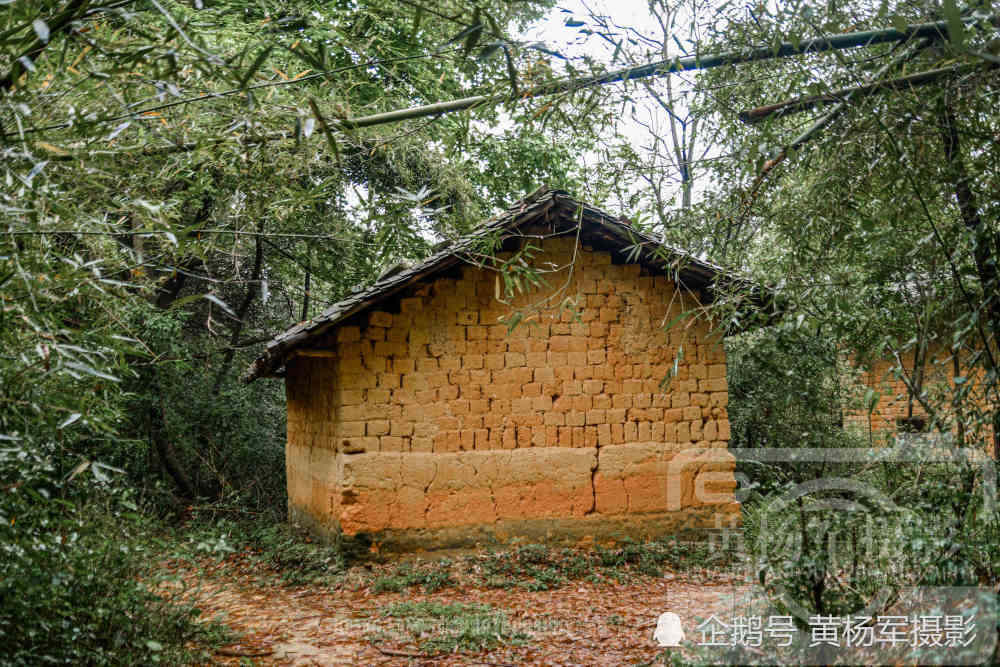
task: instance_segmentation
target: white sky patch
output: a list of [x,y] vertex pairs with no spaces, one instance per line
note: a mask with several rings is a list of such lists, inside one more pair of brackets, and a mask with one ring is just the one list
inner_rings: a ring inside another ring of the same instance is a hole
[[[615,47],[597,35],[589,35],[582,31],[595,28],[591,17],[595,15],[606,17],[616,34],[614,38],[627,40],[631,29],[654,40],[663,40],[661,27],[649,9],[648,0],[566,0],[551,11],[548,16],[520,37],[527,42],[537,41],[581,64],[583,57],[588,56],[612,71],[636,64],[620,56],[614,61]],[[663,185],[667,199],[680,191],[680,171],[665,160],[655,157],[654,135],[671,145],[668,114],[640,87],[631,84],[629,94],[634,103],[623,105],[617,131],[640,155],[647,156],[652,167],[668,176]],[[675,112],[683,118],[689,112],[686,106],[695,74],[672,76],[676,99]],[[690,13],[676,23],[678,31],[674,36],[684,48],[688,48]],[[593,151],[579,156],[582,168],[594,168],[602,158]],[[634,52],[642,48],[649,49],[648,57],[641,62],[660,60],[663,56],[650,45],[629,44]],[[669,57],[686,55],[672,38],[667,43]],[[698,149],[691,160],[715,157],[719,151]],[[630,189],[633,193],[652,186],[636,178]],[[695,200],[708,184],[701,179],[695,181]],[[621,91],[623,84],[611,84]],[[566,25],[580,21],[585,25]],[[662,144],[659,148],[661,155],[664,148]]]

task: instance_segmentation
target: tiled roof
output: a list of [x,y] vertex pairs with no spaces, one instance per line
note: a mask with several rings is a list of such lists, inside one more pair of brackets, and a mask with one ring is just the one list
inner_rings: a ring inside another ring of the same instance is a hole
[[646,256],[656,252],[658,257],[668,256],[673,259],[668,269],[676,269],[679,278],[688,280],[698,287],[710,286],[716,276],[727,271],[720,266],[694,257],[680,249],[666,245],[634,228],[631,224],[572,198],[568,193],[555,189],[543,187],[523,199],[503,213],[483,223],[471,234],[451,244],[411,267],[392,272],[387,272],[368,288],[353,293],[312,319],[296,324],[272,340],[261,355],[250,366],[242,377],[248,382],[260,377],[274,374],[295,350],[345,319],[365,310],[416,281],[434,274],[461,261],[463,252],[471,250],[475,244],[499,232],[514,229],[556,206],[578,217],[592,234],[596,231],[604,240],[626,247],[641,245]]

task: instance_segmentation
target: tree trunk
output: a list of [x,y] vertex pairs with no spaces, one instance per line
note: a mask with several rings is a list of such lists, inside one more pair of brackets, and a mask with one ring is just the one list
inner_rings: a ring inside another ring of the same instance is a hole
[[[987,318],[987,338],[984,342],[986,348],[984,357],[994,371],[996,366],[993,355],[996,349],[996,337],[1000,329],[1000,297],[996,263],[1000,241],[990,236],[988,228],[983,222],[969,176],[961,156],[961,145],[954,112],[948,104],[943,103],[941,133],[950,176],[959,211],[964,225],[974,236],[974,257],[977,273],[981,286]],[[993,437],[993,458],[1000,458],[1000,408],[994,406],[992,415]]]
[[177,487],[182,496],[182,500],[193,500],[197,495],[195,488],[184,469],[178,461],[174,448],[164,433],[166,423],[165,410],[161,402],[159,408],[150,406],[147,417],[150,439],[156,452],[166,471]]

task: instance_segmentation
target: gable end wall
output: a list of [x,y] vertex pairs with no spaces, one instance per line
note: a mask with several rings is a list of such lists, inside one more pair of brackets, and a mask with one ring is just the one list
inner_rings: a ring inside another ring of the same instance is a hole
[[[288,428],[287,463],[290,515],[321,532],[355,536],[403,548],[449,546],[523,536],[537,539],[631,537],[727,526],[738,520],[731,460],[726,450],[729,434],[724,350],[703,322],[684,322],[665,332],[663,326],[694,303],[692,295],[634,265],[613,264],[611,254],[580,247],[573,272],[574,237],[546,238],[533,265],[558,269],[546,275],[549,288],[518,297],[511,306],[497,301],[497,273],[466,265],[458,275],[426,281],[358,322],[341,324],[319,345],[329,357],[299,355],[287,364]],[[515,309],[554,296],[537,315],[509,332],[498,320]],[[681,348],[683,352],[669,388],[661,387]]]

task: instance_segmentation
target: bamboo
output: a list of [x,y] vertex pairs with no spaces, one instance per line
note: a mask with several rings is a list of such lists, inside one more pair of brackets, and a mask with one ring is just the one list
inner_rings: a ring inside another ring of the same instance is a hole
[[739,114],[739,119],[746,124],[755,124],[771,117],[781,117],[805,111],[821,105],[837,103],[850,96],[861,97],[888,89],[895,89],[932,83],[944,77],[971,70],[972,66],[967,64],[930,70],[910,75],[849,88],[845,88],[820,95],[793,99],[744,111]]
[[366,116],[341,120],[337,123],[344,129],[354,129],[449,113],[469,109],[500,100],[516,101],[523,99],[572,91],[599,85],[666,75],[685,71],[705,69],[799,55],[903,41],[915,38],[938,39],[947,36],[947,21],[911,25],[902,31],[894,29],[874,30],[825,36],[796,43],[786,42],[768,47],[659,61],[644,65],[617,70],[606,74],[545,84],[527,90],[517,97],[478,95]]

